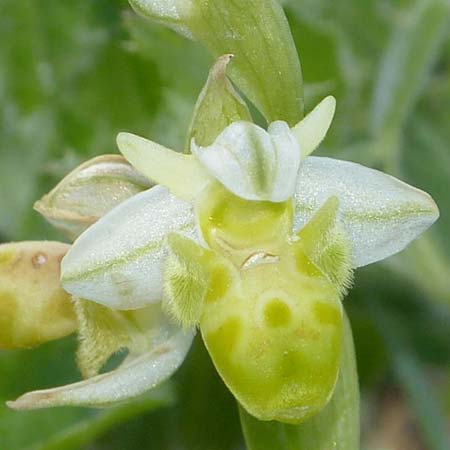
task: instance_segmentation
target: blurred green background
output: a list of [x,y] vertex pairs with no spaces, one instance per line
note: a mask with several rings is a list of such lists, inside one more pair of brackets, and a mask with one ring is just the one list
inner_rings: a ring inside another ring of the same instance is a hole
[[[284,4],[301,57],[308,110],[330,92],[339,100],[335,122],[319,153],[363,163],[392,174],[431,193],[442,210],[439,222],[408,250],[387,261],[357,271],[354,289],[345,301],[354,330],[362,394],[363,450],[445,450],[450,448],[450,160],[450,3],[446,0],[286,0]],[[99,154],[116,152],[115,137],[120,130],[128,130],[181,150],[193,107],[212,60],[205,50],[166,29],[143,21],[130,10],[125,0],[0,0],[0,241],[62,239],[32,208],[32,204],[80,162]],[[183,367],[173,381],[136,403],[101,412],[75,408],[16,413],[6,409],[3,402],[31,389],[53,386],[80,379],[74,362],[75,336],[28,351],[0,352],[0,450],[134,450],[240,450],[244,448],[234,401],[217,377],[200,342],[195,345]]]

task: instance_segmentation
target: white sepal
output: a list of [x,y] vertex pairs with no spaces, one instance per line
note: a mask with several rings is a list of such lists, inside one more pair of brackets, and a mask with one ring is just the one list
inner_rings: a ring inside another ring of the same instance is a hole
[[91,300],[115,309],[135,309],[162,299],[162,265],[167,250],[166,235],[172,232],[176,232],[196,240],[197,234],[194,214],[191,205],[172,195],[166,188],[156,186],[135,196],[121,204],[93,225],[77,239],[63,260],[61,267],[61,281],[65,290],[77,297]]
[[236,195],[248,200],[266,200],[276,202],[282,202],[293,196],[300,160],[300,148],[286,123],[279,121],[272,123],[267,131],[250,122],[238,121],[230,125],[222,132],[211,146],[201,147],[192,142],[191,150],[211,174],[229,190]]
[[7,403],[10,408],[21,410],[34,409],[61,406],[76,406],[99,407],[108,406],[134,398],[155,387],[170,377],[178,368],[184,360],[191,344],[193,336],[192,332],[179,331],[166,341],[157,345],[149,352],[132,359],[128,359],[116,369],[107,373],[96,376],[87,380],[51,389],[30,392],[13,401]]
[[300,145],[302,158],[303,159],[309,155],[318,147],[325,137],[330,127],[335,113],[336,105],[336,101],[333,96],[329,96],[324,99],[301,121],[294,127],[291,130]]
[[125,157],[139,172],[143,174],[151,180],[170,189],[172,193],[178,197],[188,201],[194,199],[198,194],[211,180],[207,172],[197,160],[194,156],[178,153],[161,145],[141,137],[128,133],[123,132],[118,134],[117,139],[117,143],[121,152]]
[[360,267],[386,258],[402,250],[438,219],[439,211],[433,199],[426,193],[384,173],[354,163],[327,158],[309,157],[302,164],[299,174],[296,191],[294,228],[299,231],[330,196],[337,196],[340,202],[339,217],[351,241],[353,250],[353,267]]

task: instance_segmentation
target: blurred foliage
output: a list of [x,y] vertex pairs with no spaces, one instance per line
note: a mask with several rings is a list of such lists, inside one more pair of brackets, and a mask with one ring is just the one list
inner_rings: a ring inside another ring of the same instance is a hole
[[[358,271],[356,285],[346,301],[354,332],[363,397],[365,429],[373,436],[382,406],[381,395],[394,386],[408,407],[418,434],[418,448],[425,450],[446,450],[449,440],[450,389],[448,383],[450,372],[450,212],[449,208],[450,146],[450,4],[445,0],[286,0],[284,4],[302,62],[307,110],[328,93],[337,96],[338,110],[332,130],[319,153],[360,162],[388,172],[430,192],[440,206],[442,216],[438,224],[410,248],[390,261]],[[195,100],[206,78],[211,58],[200,46],[156,25],[148,24],[131,12],[125,1],[113,0],[1,0],[0,9],[0,241],[61,238],[32,209],[32,203],[49,190],[65,173],[89,157],[116,151],[115,136],[120,129],[134,132],[182,150]],[[137,403],[103,411],[65,409],[17,413],[0,406],[0,450],[120,449],[235,450],[243,448],[235,403],[215,373],[201,343],[197,342],[172,387],[166,386]],[[29,390],[61,384],[79,378],[74,361],[74,337],[30,351],[5,352],[0,355],[0,402]],[[369,450],[377,450],[372,438]]]

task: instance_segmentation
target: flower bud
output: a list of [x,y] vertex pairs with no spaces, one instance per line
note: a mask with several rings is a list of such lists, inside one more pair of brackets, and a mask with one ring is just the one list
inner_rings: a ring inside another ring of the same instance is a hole
[[63,337],[75,331],[77,327],[77,321],[69,296],[61,287],[59,282],[60,272],[60,262],[70,246],[61,243],[45,241],[46,242],[29,242],[13,243],[0,245],[0,349],[13,349],[36,346],[45,342]]
[[134,195],[151,187],[151,183],[131,167],[122,156],[116,155],[104,155],[95,158],[81,165],[63,179],[51,192],[35,203],[34,208],[39,212],[51,223],[61,230],[71,239],[78,237],[83,231],[120,203]]

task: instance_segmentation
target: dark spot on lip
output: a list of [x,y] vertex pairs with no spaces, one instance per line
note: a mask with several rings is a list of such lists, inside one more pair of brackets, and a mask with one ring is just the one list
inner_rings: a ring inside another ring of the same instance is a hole
[[282,300],[278,298],[274,298],[265,305],[264,312],[264,317],[266,325],[271,328],[281,327],[286,326],[291,322],[292,316],[292,312],[290,307]]

